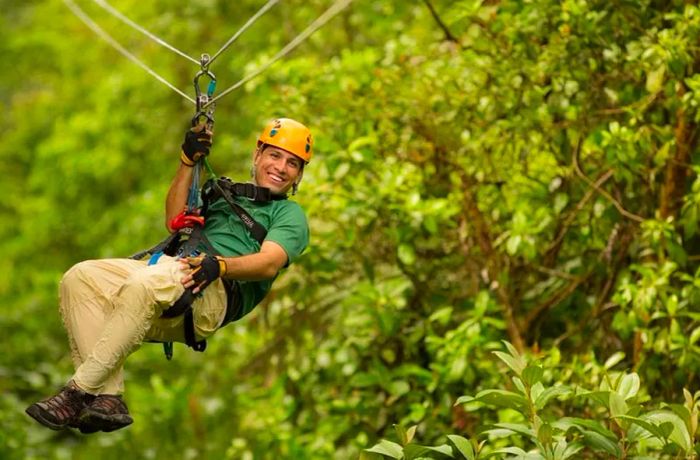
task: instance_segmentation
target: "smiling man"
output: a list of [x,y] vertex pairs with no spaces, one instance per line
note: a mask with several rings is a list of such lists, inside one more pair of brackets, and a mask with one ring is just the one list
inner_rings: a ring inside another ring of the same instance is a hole
[[[182,244],[178,243],[172,251],[149,253],[146,259],[105,259],[80,262],[65,273],[60,286],[60,309],[67,332],[76,371],[71,380],[58,394],[29,406],[26,413],[45,426],[57,430],[73,427],[84,433],[117,430],[133,422],[122,396],[124,387],[122,367],[127,357],[145,341],[184,342],[194,348],[221,327],[246,315],[265,297],[278,273],[296,259],[307,247],[309,235],[306,217],[300,206],[286,197],[289,191],[294,195],[302,178],[304,167],[311,160],[313,143],[309,129],[294,119],[280,118],[270,122],[260,135],[253,156],[253,184],[236,184],[227,180],[218,180],[217,193],[204,194],[203,216],[184,215],[196,160],[210,153],[212,134],[202,125],[187,131],[180,156],[181,162],[167,194],[165,210],[167,229],[174,234],[184,219],[203,217]],[[188,312],[174,316],[167,313],[189,293]]]

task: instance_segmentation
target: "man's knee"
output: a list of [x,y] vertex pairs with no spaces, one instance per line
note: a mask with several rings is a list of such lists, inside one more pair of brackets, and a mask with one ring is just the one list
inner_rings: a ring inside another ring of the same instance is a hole
[[92,278],[91,273],[94,268],[94,261],[90,260],[77,263],[64,273],[60,283],[62,288],[70,288],[77,285],[84,284],[89,284],[89,280]]

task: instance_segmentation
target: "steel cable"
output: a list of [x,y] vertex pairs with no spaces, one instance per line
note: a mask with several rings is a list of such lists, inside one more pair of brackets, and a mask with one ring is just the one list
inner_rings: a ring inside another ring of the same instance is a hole
[[152,33],[130,19],[109,4],[104,0],[93,0],[93,2],[118,19],[146,36],[166,48],[181,56],[198,65],[200,65],[200,61],[192,57],[161,39]]
[[[201,65],[201,62],[168,43],[132,20],[123,14],[104,0],[93,0],[93,2],[118,19],[146,36],[159,44],[181,56],[198,65]],[[265,5],[242,26],[240,30],[235,33],[210,59],[208,64],[210,64],[233,43],[260,17],[275,5],[280,0],[269,0]]]
[[164,84],[187,100],[194,104],[195,100],[179,89],[157,73],[131,53],[93,21],[80,7],[71,0],[63,0],[67,7],[84,23],[94,32],[108,43],[124,56],[142,68],[159,81]]
[[[288,54],[352,2],[352,0],[338,0],[268,61],[259,68],[222,92],[204,105],[201,109],[207,108],[219,99],[250,81],[264,72],[276,62]],[[189,101],[196,105],[196,101],[162,77],[126,49],[98,25],[72,0],[63,0],[70,10],[87,25],[90,29],[107,42],[123,55],[142,68],[159,81]],[[92,0],[97,4],[116,17],[160,44],[195,63],[201,65],[200,61],[196,60],[160,39],[119,12],[103,0]],[[260,10],[243,25],[241,29],[229,39],[209,61],[209,64],[222,53],[253,23],[280,0],[269,0]]]
[[261,67],[251,74],[245,77],[230,87],[220,93],[201,108],[205,108],[214,103],[219,99],[256,77],[265,71],[277,61],[284,57],[322,26],[350,4],[353,0],[338,0],[304,30],[291,41],[272,58]]
[[280,0],[269,0],[264,6],[241,27],[210,59],[209,64],[210,64],[238,38],[249,27],[261,16],[266,12]]

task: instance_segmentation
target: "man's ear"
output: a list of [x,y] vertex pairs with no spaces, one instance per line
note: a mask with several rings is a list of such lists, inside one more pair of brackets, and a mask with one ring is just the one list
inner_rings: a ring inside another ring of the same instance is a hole
[[265,144],[259,143],[258,144],[256,148],[253,153],[253,160],[254,164],[257,162],[263,151],[265,146]]

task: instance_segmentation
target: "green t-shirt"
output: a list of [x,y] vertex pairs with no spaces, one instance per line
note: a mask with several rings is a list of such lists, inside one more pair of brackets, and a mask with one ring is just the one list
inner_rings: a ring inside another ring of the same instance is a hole
[[[296,202],[288,200],[275,200],[265,203],[256,203],[246,198],[236,197],[235,202],[241,206],[260,224],[268,231],[265,240],[277,243],[286,251],[288,259],[287,265],[295,261],[308,245],[309,237],[308,224],[303,210]],[[204,234],[217,253],[225,257],[240,256],[259,252],[261,245],[256,241],[238,216],[224,199],[220,199],[210,204],[205,221]],[[269,292],[273,279],[260,281],[239,281],[242,308],[234,319],[239,319],[250,312],[265,296]]]

